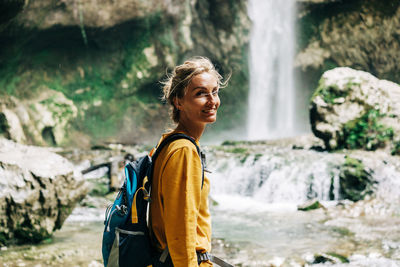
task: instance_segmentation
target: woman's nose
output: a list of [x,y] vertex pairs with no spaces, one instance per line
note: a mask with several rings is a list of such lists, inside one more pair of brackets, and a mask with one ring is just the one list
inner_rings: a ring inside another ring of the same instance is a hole
[[216,103],[218,95],[214,95],[214,93],[209,93],[207,96],[207,100],[208,102],[213,104]]
[[207,94],[208,100],[209,101],[213,103],[217,102],[219,97],[218,94],[218,92],[212,92]]

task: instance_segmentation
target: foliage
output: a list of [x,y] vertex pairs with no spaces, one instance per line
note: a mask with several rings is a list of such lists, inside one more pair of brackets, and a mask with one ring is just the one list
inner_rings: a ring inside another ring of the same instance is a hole
[[385,143],[393,138],[394,133],[392,128],[384,125],[379,122],[379,119],[386,115],[380,113],[378,109],[369,109],[363,116],[358,119],[349,122],[344,125],[343,132],[343,136],[344,143],[341,145],[345,148],[353,149],[360,148],[368,150],[376,150],[377,148],[384,147]]
[[352,85],[350,84],[345,88],[346,90],[341,90],[338,86],[334,84],[328,85],[325,84],[325,79],[321,78],[319,82],[318,86],[312,97],[313,100],[316,96],[320,95],[326,103],[333,104],[337,98],[344,97],[346,97],[348,93],[347,90]]

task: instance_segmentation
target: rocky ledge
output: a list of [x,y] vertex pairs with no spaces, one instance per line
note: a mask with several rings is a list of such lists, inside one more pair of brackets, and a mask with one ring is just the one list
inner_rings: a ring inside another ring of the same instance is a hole
[[55,230],[60,229],[65,220],[72,211],[76,203],[80,201],[87,193],[87,187],[84,180],[80,174],[73,171],[73,164],[64,158],[44,148],[31,146],[26,146],[4,139],[0,139],[0,245],[11,243],[38,242],[51,236]]

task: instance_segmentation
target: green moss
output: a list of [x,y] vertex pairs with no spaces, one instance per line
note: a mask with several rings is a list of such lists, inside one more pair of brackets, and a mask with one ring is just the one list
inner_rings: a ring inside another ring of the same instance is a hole
[[309,205],[300,206],[299,205],[298,210],[303,211],[308,211],[316,209],[323,207],[319,201],[315,201]]
[[344,125],[342,139],[344,140],[342,144],[338,144],[340,148],[346,148],[353,149],[360,148],[368,150],[376,150],[377,148],[384,147],[388,141],[392,140],[394,133],[393,129],[384,125],[379,123],[379,119],[384,117],[386,114],[381,114],[379,110],[375,109],[369,109],[364,115],[357,119],[349,122]]
[[[161,23],[160,13],[151,16],[127,22],[105,30],[86,28],[87,46],[83,43],[77,27],[67,27],[38,31],[33,31],[20,30],[6,43],[0,45],[0,53],[4,63],[0,69],[0,94],[12,95],[23,99],[32,97],[44,87],[62,92],[82,111],[88,110],[87,114],[82,114],[73,124],[74,128],[93,138],[94,142],[116,133],[128,106],[133,105],[137,102],[153,103],[159,101],[159,87],[155,88],[152,83],[160,79],[164,70],[159,63],[156,67],[161,69],[154,71],[147,60],[143,50],[153,44],[160,35],[157,33],[163,33],[163,42],[169,42],[169,47],[173,47],[172,28]],[[71,115],[70,110],[55,106],[60,109],[59,117],[63,118]],[[144,73],[142,80],[137,77],[138,71]],[[46,100],[47,104],[52,105],[50,100]],[[101,106],[93,105],[102,102]]]
[[346,97],[348,93],[347,91],[341,90],[338,86],[334,84],[330,85],[326,85],[325,83],[325,79],[321,78],[319,82],[318,86],[312,97],[312,101],[316,96],[321,96],[326,103],[328,103],[333,104],[337,98],[344,97]]

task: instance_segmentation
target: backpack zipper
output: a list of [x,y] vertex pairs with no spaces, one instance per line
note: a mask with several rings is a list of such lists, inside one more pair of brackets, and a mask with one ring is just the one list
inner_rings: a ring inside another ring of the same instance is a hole
[[105,215],[104,225],[108,224],[107,223],[107,219],[109,218],[112,206],[113,206],[113,203],[112,203],[108,205],[106,210]]
[[110,232],[110,225],[111,219],[112,217],[115,212],[119,212],[121,216],[123,216],[127,214],[127,207],[124,205],[121,206],[117,205],[114,207],[117,208],[113,210],[110,214],[107,225],[107,232]]

